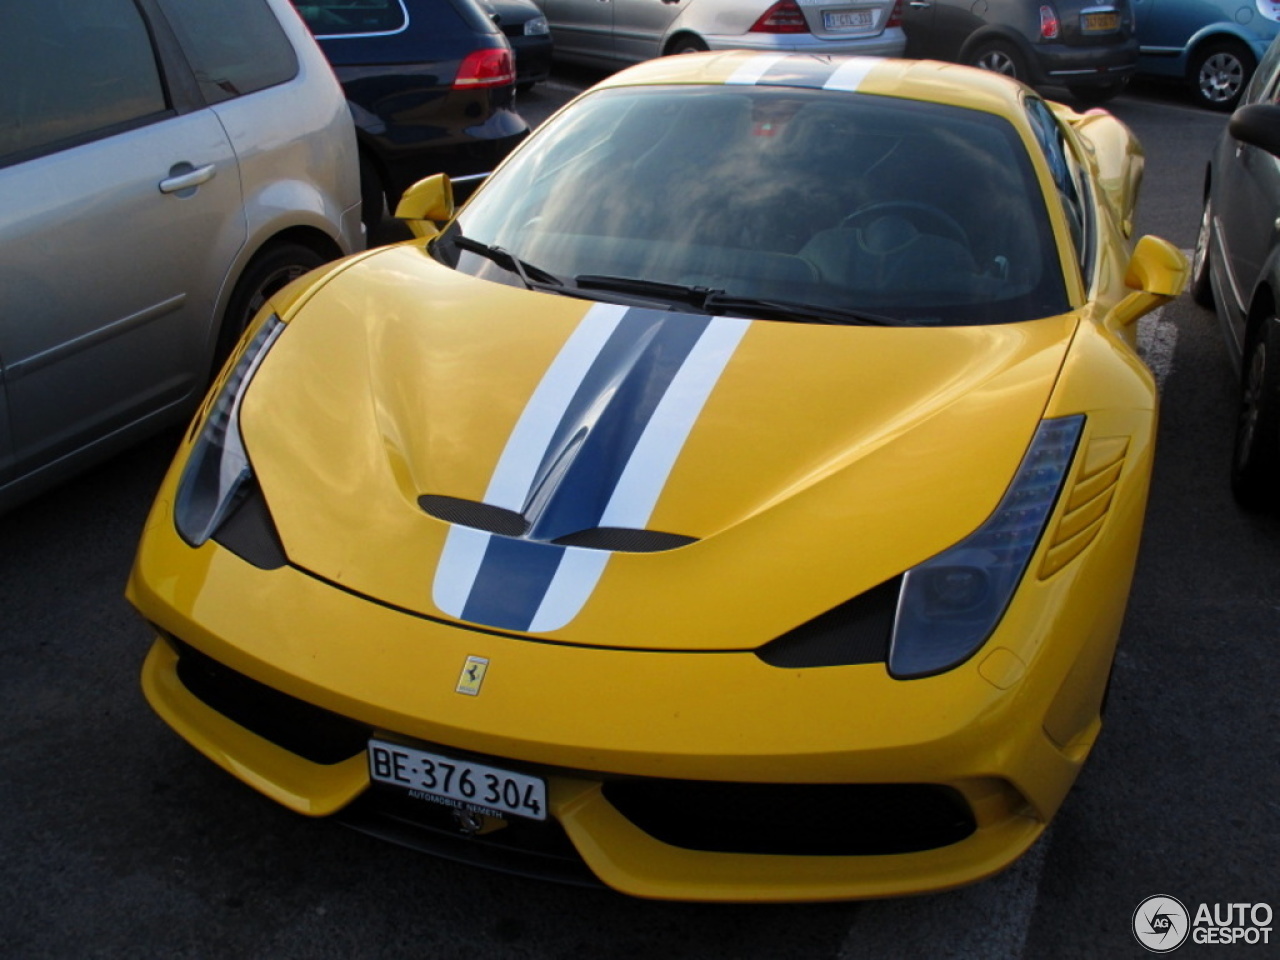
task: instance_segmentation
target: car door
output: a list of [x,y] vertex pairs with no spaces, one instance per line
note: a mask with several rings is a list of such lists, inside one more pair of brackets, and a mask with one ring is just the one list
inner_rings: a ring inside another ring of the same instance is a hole
[[903,7],[903,29],[907,37],[907,56],[913,58],[927,58],[954,61],[958,59],[962,46],[969,36],[984,24],[982,12],[988,9],[987,3],[974,4],[965,0],[906,0]]
[[613,7],[613,30],[615,54],[621,61],[634,62],[655,58],[662,54],[662,42],[670,26],[693,0],[610,0]]
[[[1228,289],[1223,292],[1232,305],[1229,315],[1231,332],[1238,350],[1242,350],[1248,307],[1261,272],[1274,246],[1274,238],[1280,229],[1280,159],[1255,146],[1234,141],[1234,156],[1230,169],[1215,170],[1213,196],[1215,224],[1218,232],[1218,242],[1212,254],[1228,274]],[[1280,101],[1280,44],[1273,44],[1254,76],[1240,105]]]
[[555,50],[563,55],[612,59],[616,56],[613,37],[615,0],[542,0],[541,5],[551,27]]
[[213,305],[228,267],[245,238],[236,157],[214,113],[182,101],[183,78],[160,70],[177,62],[164,43],[165,24],[146,20],[135,0],[98,0],[94,3],[28,4],[6,24],[0,50],[0,183],[6,208],[0,229],[0,350],[16,474],[32,472],[202,390],[207,375],[206,354]]

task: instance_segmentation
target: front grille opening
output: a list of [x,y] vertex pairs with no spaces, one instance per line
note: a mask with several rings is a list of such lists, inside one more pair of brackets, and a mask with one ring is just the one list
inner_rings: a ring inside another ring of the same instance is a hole
[[212,709],[258,736],[314,763],[328,765],[339,763],[362,752],[366,747],[371,730],[355,722],[269,687],[230,668],[171,636],[170,642],[178,653],[177,676],[190,693]]
[[638,779],[605,783],[604,797],[633,824],[657,840],[680,848],[709,852],[817,856],[862,856],[903,854],[939,848],[965,840],[977,829],[973,813],[961,794],[951,787],[925,784],[763,784]]

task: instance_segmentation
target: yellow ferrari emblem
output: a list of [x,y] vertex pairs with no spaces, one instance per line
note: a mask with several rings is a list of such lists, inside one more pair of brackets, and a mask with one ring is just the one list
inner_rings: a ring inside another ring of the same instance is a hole
[[469,655],[460,674],[456,689],[457,693],[473,696],[478,696],[490,661],[486,658]]

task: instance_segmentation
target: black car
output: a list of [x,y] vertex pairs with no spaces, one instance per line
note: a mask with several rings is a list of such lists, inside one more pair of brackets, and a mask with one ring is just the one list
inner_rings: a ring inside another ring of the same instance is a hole
[[977,66],[1014,77],[1035,86],[1048,85],[1064,86],[1080,100],[1097,104],[1119,93],[1137,69],[1138,49],[1129,0],[986,0],[976,4],[969,0],[912,0],[903,7],[903,27],[907,37],[907,57],[945,60]]
[[332,65],[351,105],[359,140],[362,195],[367,225],[379,222],[384,203],[393,210],[405,188],[423,177],[442,171],[455,177],[488,172],[528,133],[528,126],[515,110],[515,72],[512,48],[490,14],[477,0],[292,0]]
[[1277,229],[1280,205],[1280,48],[1279,39],[1268,50],[1217,145],[1206,172],[1204,206],[1192,269],[1191,294],[1198,304],[1216,309],[1231,358],[1240,371],[1240,388],[1231,476],[1232,491],[1238,503],[1247,509],[1278,511],[1280,506],[1280,237]]
[[511,45],[516,59],[516,81],[518,90],[527,91],[536,83],[548,80],[551,70],[553,43],[549,25],[541,10],[530,0],[484,0],[485,5]]

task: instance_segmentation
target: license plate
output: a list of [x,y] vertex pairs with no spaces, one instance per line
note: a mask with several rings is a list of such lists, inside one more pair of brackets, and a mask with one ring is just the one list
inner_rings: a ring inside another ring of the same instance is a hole
[[541,778],[388,742],[371,740],[368,749],[370,776],[374,782],[402,789],[415,798],[460,809],[501,817],[512,816],[542,821],[546,819],[546,784]]
[[1118,14],[1114,12],[1105,12],[1101,13],[1087,13],[1082,16],[1083,28],[1086,32],[1104,32],[1118,30],[1119,23]]
[[824,29],[831,31],[851,30],[873,26],[874,18],[873,12],[869,10],[854,10],[850,11],[823,11]]

